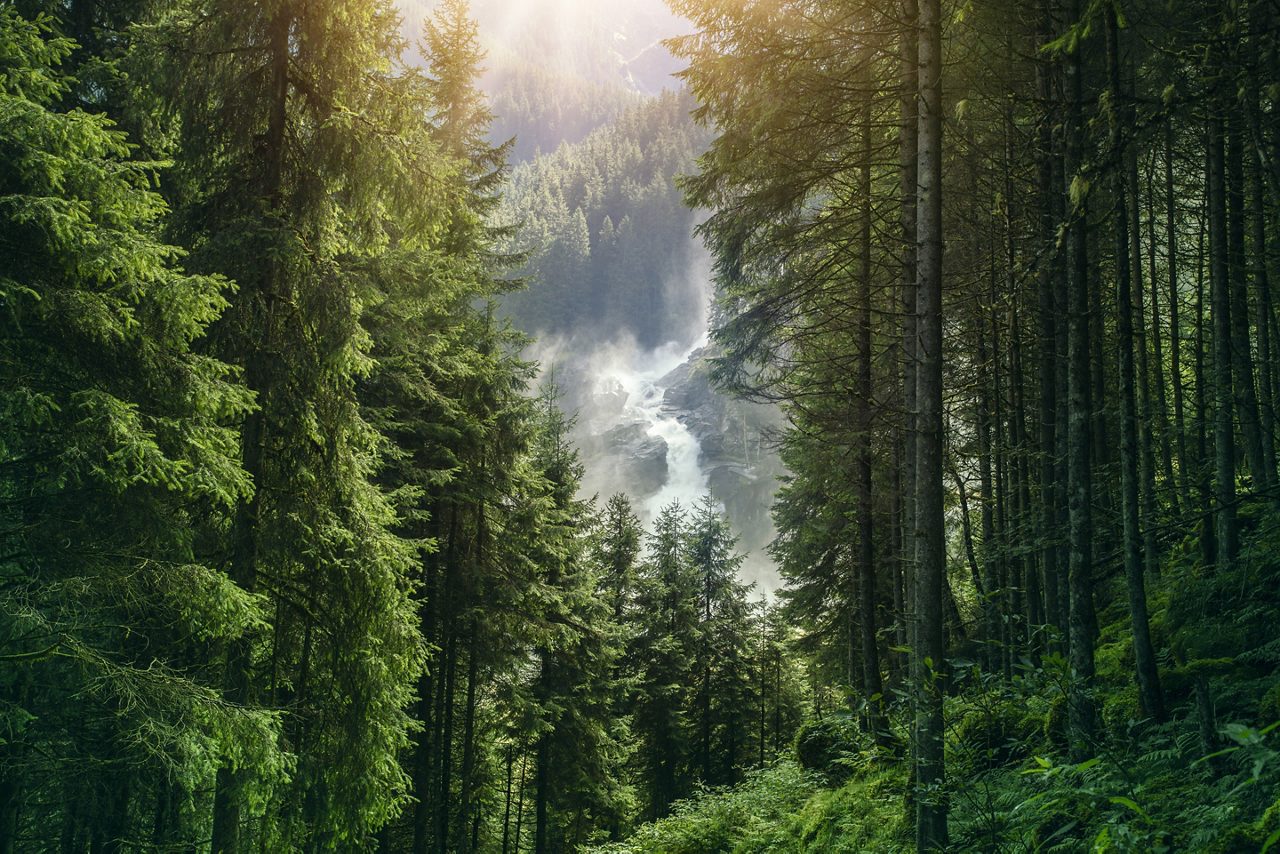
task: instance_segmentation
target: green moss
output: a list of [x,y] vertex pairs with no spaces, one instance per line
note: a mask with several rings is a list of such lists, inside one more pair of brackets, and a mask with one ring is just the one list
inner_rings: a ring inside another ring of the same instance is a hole
[[1142,717],[1139,708],[1138,694],[1136,686],[1132,684],[1126,684],[1121,687],[1103,694],[1101,705],[1101,714],[1104,727],[1110,731],[1122,732],[1127,730],[1129,723]]

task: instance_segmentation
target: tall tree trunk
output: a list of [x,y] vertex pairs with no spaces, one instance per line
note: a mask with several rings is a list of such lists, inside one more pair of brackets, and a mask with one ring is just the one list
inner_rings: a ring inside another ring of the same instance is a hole
[[1274,476],[1274,471],[1269,472],[1262,440],[1251,343],[1250,313],[1245,242],[1246,226],[1244,208],[1244,179],[1242,132],[1238,115],[1233,108],[1228,114],[1228,128],[1226,165],[1228,212],[1228,273],[1230,285],[1230,350],[1236,411],[1249,468],[1256,488],[1268,489]]
[[460,514],[452,504],[449,511],[449,533],[445,556],[444,588],[442,592],[443,639],[442,677],[439,681],[435,709],[435,718],[437,722],[435,783],[436,789],[434,826],[437,850],[442,854],[449,854],[449,819],[453,773],[452,753],[456,699],[457,647],[458,639],[457,616],[457,602],[459,581],[460,541],[462,537]]
[[1178,275],[1179,271],[1178,244],[1179,218],[1177,212],[1177,197],[1175,192],[1173,160],[1174,154],[1174,131],[1171,119],[1167,119],[1165,126],[1163,159],[1166,209],[1165,215],[1169,298],[1170,352],[1170,371],[1174,404],[1174,429],[1183,493],[1190,499],[1195,481],[1192,461],[1188,454],[1184,396],[1184,383],[1181,361],[1183,343],[1180,320],[1181,300]]
[[1195,386],[1193,401],[1196,414],[1195,453],[1195,479],[1201,507],[1200,540],[1202,563],[1207,567],[1217,560],[1216,518],[1211,470],[1208,454],[1208,376],[1205,363],[1207,349],[1206,332],[1205,270],[1206,266],[1205,248],[1208,213],[1207,196],[1201,212],[1196,255],[1195,349],[1193,363]]
[[[246,288],[244,292],[254,341],[245,361],[245,383],[258,394],[261,407],[247,416],[242,431],[242,464],[256,488],[252,496],[238,505],[232,531],[231,579],[248,594],[257,592],[258,554],[263,495],[269,485],[264,483],[263,449],[271,391],[267,386],[271,370],[266,361],[272,358],[277,306],[289,299],[278,263],[268,260],[264,265],[264,275],[256,292]],[[294,13],[287,3],[277,9],[269,25],[269,48],[270,80],[267,125],[263,149],[263,178],[261,194],[271,212],[280,212],[289,89],[289,38]],[[211,854],[237,854],[241,847],[241,822],[243,771],[224,764],[216,771],[211,830]],[[243,707],[251,702],[252,639],[247,634],[231,641],[227,654],[224,693],[230,703]]]
[[993,505],[993,535],[990,547],[998,596],[995,600],[1000,631],[999,646],[1002,669],[1006,678],[1011,678],[1017,643],[1016,638],[1021,622],[1016,605],[1017,595],[1011,569],[1008,507],[1009,485],[1005,428],[1003,368],[1001,328],[997,310],[1001,291],[998,278],[999,259],[993,237],[990,253],[988,333],[992,344],[990,389],[992,436],[991,448],[993,477],[991,501]]
[[535,761],[535,835],[534,854],[549,854],[550,850],[548,837],[550,769],[551,755],[549,734],[544,734],[538,739]]
[[514,847],[514,852],[518,853],[521,849],[524,813],[525,795],[527,787],[527,768],[529,755],[527,749],[522,754],[517,804],[515,830],[513,839]]
[[903,521],[905,500],[903,478],[904,431],[898,425],[893,439],[890,493],[891,535],[893,554],[891,569],[894,644],[891,648],[888,656],[891,685],[898,686],[907,679],[906,650],[908,646],[908,641],[905,581],[907,569],[906,540]]
[[[1144,569],[1153,575],[1159,572],[1159,547],[1156,535],[1157,509],[1155,478],[1155,419],[1152,397],[1143,294],[1141,228],[1139,196],[1140,191],[1137,152],[1131,143],[1124,154],[1126,187],[1124,216],[1129,220],[1129,249],[1132,341],[1127,345],[1121,343],[1121,350],[1128,346],[1136,355],[1136,374],[1138,401],[1136,431],[1140,496],[1140,528]],[[1132,122],[1132,111],[1125,107],[1126,122]]]
[[[1016,485],[1017,533],[1019,540],[1019,568],[1023,593],[1023,618],[1026,622],[1023,638],[1027,651],[1038,656],[1036,633],[1043,624],[1043,603],[1033,550],[1026,547],[1033,535],[1030,483],[1030,445],[1026,425],[1025,376],[1023,371],[1021,322],[1016,297],[1010,310],[1012,421],[1013,440],[1016,450],[1014,464]],[[1014,260],[1010,251],[1010,264]]]
[[918,326],[920,354],[917,381],[917,503],[916,514],[918,615],[919,701],[916,717],[917,752],[916,771],[916,841],[918,851],[946,850],[948,841],[943,755],[943,688],[944,676],[943,589],[946,569],[943,488],[942,301],[943,279],[942,198],[942,25],[940,0],[922,0],[919,10],[919,90],[920,94],[918,204]]
[[862,145],[860,179],[861,206],[859,227],[858,338],[859,354],[855,418],[858,441],[856,495],[858,534],[858,592],[863,691],[867,707],[867,723],[877,745],[888,746],[890,735],[883,718],[883,696],[877,642],[876,594],[873,505],[872,392],[872,346],[871,323],[872,279],[872,201],[871,170],[872,118],[869,100],[862,115]]
[[[904,31],[901,47],[901,77],[899,145],[900,149],[901,195],[900,223],[902,232],[903,402],[904,442],[902,460],[902,538],[903,613],[906,631],[905,648],[916,648],[916,569],[918,560],[916,535],[917,457],[917,381],[919,353],[917,306],[918,302],[917,245],[919,150],[919,95],[918,38],[915,30],[918,20],[918,0],[902,0]],[[911,656],[910,669],[914,668],[915,656]]]
[[461,771],[457,841],[457,850],[462,854],[469,852],[468,834],[474,784],[475,744],[476,691],[479,673],[478,668],[478,620],[473,616],[470,620],[466,694],[463,727],[463,754]]
[[[1036,64],[1037,93],[1046,110],[1037,123],[1038,238],[1044,258],[1048,259],[1038,271],[1039,435],[1041,468],[1039,474],[1040,508],[1038,539],[1042,544],[1041,565],[1046,621],[1059,636],[1065,633],[1064,604],[1059,592],[1059,549],[1053,541],[1053,533],[1058,523],[1057,482],[1057,410],[1059,390],[1056,380],[1058,355],[1056,349],[1058,318],[1056,293],[1062,284],[1055,253],[1048,250],[1056,243],[1058,223],[1053,200],[1061,194],[1054,180],[1054,144],[1052,104],[1054,97],[1052,66],[1043,59]],[[1048,44],[1052,37],[1052,15],[1046,4],[1041,2],[1036,38],[1038,45]]]
[[1224,123],[1222,117],[1215,114],[1209,121],[1207,161],[1208,165],[1207,187],[1208,197],[1210,294],[1213,329],[1213,360],[1215,403],[1215,424],[1214,437],[1217,562],[1220,572],[1230,569],[1238,550],[1238,533],[1235,492],[1235,451],[1233,413],[1235,402],[1233,393],[1231,347],[1231,309],[1228,258],[1227,213],[1224,154]]
[[[427,854],[431,843],[431,822],[434,815],[431,794],[435,764],[434,740],[436,735],[434,723],[438,718],[433,714],[436,689],[433,676],[439,667],[429,657],[427,666],[423,668],[418,687],[418,705],[421,730],[415,737],[412,774],[415,802],[412,815],[412,854]],[[434,647],[438,643],[436,614],[439,594],[439,564],[434,555],[427,555],[423,563],[425,577],[423,595],[419,608],[424,641]]]
[[[1090,447],[1093,418],[1090,382],[1090,295],[1086,193],[1075,184],[1083,164],[1082,133],[1083,82],[1079,43],[1074,43],[1066,56],[1066,142],[1065,175],[1068,197],[1073,195],[1068,234],[1068,395],[1067,448],[1069,536],[1069,629],[1071,684],[1068,713],[1072,757],[1078,760],[1088,757],[1096,738],[1097,715],[1092,695],[1094,675],[1094,614],[1092,596],[1093,527]],[[1071,0],[1070,22],[1080,21],[1080,0]]]
[[1259,411],[1265,468],[1270,484],[1275,482],[1277,461],[1276,438],[1276,372],[1275,368],[1276,342],[1273,337],[1275,314],[1269,279],[1266,226],[1267,209],[1262,177],[1261,159],[1256,146],[1250,149],[1253,155],[1249,168],[1249,222],[1252,240],[1254,271],[1253,279],[1258,316],[1257,326],[1259,381]]
[[505,778],[506,782],[504,794],[504,806],[502,828],[502,854],[509,854],[512,796],[515,748],[513,744],[507,747]]
[[1148,271],[1150,310],[1150,323],[1147,328],[1151,337],[1153,362],[1152,380],[1156,394],[1154,414],[1154,426],[1151,430],[1156,438],[1166,493],[1169,497],[1173,515],[1181,516],[1181,500],[1175,479],[1170,431],[1166,374],[1160,303],[1158,268],[1158,243],[1156,237],[1156,207],[1155,174],[1156,159],[1153,154],[1147,177],[1147,233],[1149,266]]
[[1141,269],[1131,236],[1136,226],[1136,163],[1123,137],[1130,120],[1125,94],[1121,89],[1119,65],[1119,30],[1114,5],[1105,7],[1108,64],[1111,93],[1111,145],[1119,162],[1113,171],[1115,199],[1114,219],[1117,290],[1117,333],[1119,356],[1121,451],[1120,450],[1124,563],[1134,645],[1136,677],[1140,708],[1144,714],[1163,721],[1164,707],[1150,634],[1144,575],[1143,544],[1139,527],[1139,472],[1138,423],[1135,383],[1135,309],[1136,297],[1133,274]]
[[987,335],[980,322],[976,331],[977,345],[977,384],[978,388],[977,429],[979,485],[981,493],[980,516],[983,577],[984,656],[988,670],[993,673],[1000,668],[1005,655],[1005,645],[1001,638],[1000,597],[1004,594],[1000,588],[996,542],[994,508],[995,504],[992,457],[991,423],[993,419],[990,371],[991,355],[987,350]]

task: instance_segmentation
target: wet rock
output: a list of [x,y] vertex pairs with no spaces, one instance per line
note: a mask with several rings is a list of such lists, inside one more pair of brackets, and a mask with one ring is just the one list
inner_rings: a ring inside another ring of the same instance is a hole
[[601,437],[603,448],[616,463],[617,467],[615,477],[619,489],[633,495],[649,495],[657,492],[668,478],[667,453],[667,444],[662,438],[648,435],[646,424],[636,422],[619,425],[605,432]]
[[782,423],[777,408],[738,400],[717,390],[712,384],[705,359],[713,353],[709,347],[693,352],[688,361],[667,374],[659,383],[666,388],[662,410],[676,416],[700,443],[700,465],[708,477],[708,485],[714,498],[721,503],[741,538],[739,548],[745,552],[762,548],[774,536],[770,511],[782,465],[767,436]]

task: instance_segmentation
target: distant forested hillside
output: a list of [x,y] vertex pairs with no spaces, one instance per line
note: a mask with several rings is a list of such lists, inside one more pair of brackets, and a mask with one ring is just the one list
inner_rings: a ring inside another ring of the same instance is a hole
[[639,103],[642,97],[618,84],[599,83],[545,69],[512,55],[499,62],[493,62],[484,82],[495,118],[491,135],[495,142],[513,141],[510,155],[513,162],[519,163],[531,160],[540,154],[555,152],[563,142],[578,143],[594,130],[610,123],[629,108]]
[[530,251],[530,260],[520,272],[529,282],[527,289],[509,296],[503,305],[530,332],[561,334],[586,330],[603,339],[629,330],[643,346],[657,346],[684,319],[698,313],[696,289],[671,286],[687,276],[696,251],[690,237],[696,214],[684,206],[673,176],[689,171],[707,136],[688,117],[693,104],[685,97],[670,92],[637,105],[578,144],[561,146],[555,153],[515,168],[497,220],[522,224],[510,249]]
[[[509,155],[513,163],[528,161],[540,153],[553,153],[562,142],[578,143],[590,132],[609,123],[640,100],[638,95],[654,95],[679,86],[672,75],[680,66],[662,40],[689,28],[660,0],[637,0],[620,7],[572,3],[565,0],[480,0],[470,5],[485,54],[480,86],[488,97],[494,119],[490,132],[495,143],[516,139]],[[422,34],[422,23],[438,0],[399,0],[406,37],[415,43]]]

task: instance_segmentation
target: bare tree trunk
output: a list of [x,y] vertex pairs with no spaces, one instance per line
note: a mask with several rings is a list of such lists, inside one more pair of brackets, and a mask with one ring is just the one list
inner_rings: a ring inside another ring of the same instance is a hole
[[1183,346],[1180,321],[1180,292],[1178,278],[1179,269],[1177,200],[1173,177],[1174,133],[1172,121],[1167,119],[1165,127],[1164,144],[1164,174],[1166,210],[1165,214],[1169,295],[1170,353],[1170,369],[1174,402],[1174,431],[1183,491],[1189,501],[1194,490],[1193,463],[1188,454],[1183,381],[1181,358]]
[[872,366],[873,360],[871,326],[872,279],[872,198],[871,173],[872,115],[868,99],[862,117],[862,145],[860,179],[861,209],[859,227],[858,339],[859,355],[855,418],[859,446],[858,450],[856,494],[858,533],[859,618],[861,638],[863,692],[867,706],[867,724],[877,744],[888,746],[890,734],[883,718],[883,693],[877,644],[877,632],[873,502],[872,395]]
[[[426,854],[430,847],[431,823],[433,816],[431,792],[435,765],[434,740],[436,736],[434,702],[437,688],[433,677],[438,668],[435,661],[428,659],[428,666],[424,667],[418,686],[419,720],[423,729],[417,734],[413,754],[412,780],[415,799],[412,817],[412,854]],[[424,587],[419,609],[424,641],[434,646],[437,641],[437,624],[436,613],[438,606],[440,575],[439,562],[433,554],[424,558]],[[444,527],[439,524],[435,524],[437,538]]]
[[918,313],[920,357],[917,381],[917,509],[916,514],[918,615],[919,701],[916,717],[917,752],[916,771],[916,841],[919,852],[947,849],[947,804],[944,792],[943,737],[943,687],[944,675],[943,590],[946,569],[943,491],[942,299],[943,279],[942,202],[942,28],[940,0],[925,0],[920,4],[919,49],[920,95],[918,203]]
[[1136,677],[1140,709],[1147,715],[1163,721],[1164,708],[1150,632],[1144,578],[1143,545],[1139,528],[1139,476],[1138,419],[1135,397],[1135,293],[1133,273],[1142,269],[1131,237],[1136,226],[1136,160],[1122,138],[1130,120],[1119,72],[1119,30],[1114,6],[1105,9],[1108,63],[1111,93],[1111,142],[1117,158],[1126,168],[1113,170],[1116,202],[1114,213],[1117,289],[1117,332],[1119,356],[1121,449],[1121,467],[1124,563],[1134,643]]
[[510,839],[510,827],[514,765],[515,745],[509,745],[507,749],[505,776],[506,782],[504,794],[504,806],[502,826],[502,854],[508,854]]
[[1259,410],[1264,459],[1268,482],[1275,483],[1277,461],[1276,440],[1275,356],[1276,344],[1272,334],[1275,321],[1275,315],[1270,285],[1267,254],[1266,217],[1267,213],[1260,158],[1255,146],[1249,172],[1250,224],[1254,256],[1254,280],[1258,318],[1257,327],[1259,374]]
[[977,384],[978,388],[977,429],[979,483],[981,492],[980,511],[982,566],[984,580],[982,601],[986,666],[991,673],[999,669],[1005,656],[1005,645],[1002,641],[999,599],[1002,595],[997,568],[998,562],[996,551],[994,508],[995,503],[992,458],[991,424],[992,420],[991,387],[989,376],[991,356],[986,347],[987,336],[980,319],[976,330],[977,346]]
[[[1124,155],[1127,190],[1125,201],[1127,210],[1121,214],[1129,219],[1129,249],[1132,340],[1128,344],[1120,343],[1120,349],[1130,348],[1131,352],[1136,352],[1136,373],[1138,404],[1136,424],[1140,497],[1140,527],[1145,570],[1153,575],[1159,572],[1159,545],[1156,537],[1157,509],[1155,478],[1155,418],[1153,411],[1143,294],[1141,233],[1138,162],[1136,149],[1130,143]],[[1132,111],[1125,109],[1126,121],[1131,121]]]
[[1230,285],[1230,350],[1236,411],[1250,472],[1253,477],[1255,488],[1265,489],[1270,486],[1275,471],[1269,472],[1262,440],[1252,352],[1245,243],[1244,180],[1242,133],[1238,116],[1234,109],[1228,115],[1227,155],[1226,162],[1228,218],[1228,274]]
[[899,133],[901,168],[901,202],[900,219],[903,243],[902,289],[903,351],[902,355],[904,442],[902,461],[902,547],[903,611],[907,637],[904,646],[913,650],[916,644],[915,583],[917,559],[916,531],[917,433],[917,381],[919,353],[917,312],[918,294],[917,259],[918,250],[917,237],[918,205],[917,191],[919,162],[918,43],[915,27],[918,19],[918,0],[903,0],[902,11],[905,30],[901,48],[901,121]]
[[[1069,198],[1075,190],[1068,234],[1068,427],[1067,446],[1069,537],[1069,629],[1071,681],[1069,724],[1072,759],[1087,758],[1096,739],[1097,715],[1092,693],[1094,674],[1094,614],[1092,596],[1092,564],[1093,534],[1090,448],[1093,417],[1090,382],[1090,286],[1089,279],[1086,195],[1074,185],[1084,161],[1081,148],[1083,85],[1079,43],[1066,54],[1066,150],[1065,173]],[[1070,21],[1080,20],[1080,0],[1071,0]]]
[[[1054,99],[1052,68],[1043,58],[1036,66],[1037,93],[1045,107],[1037,127],[1038,239],[1045,252],[1046,262],[1038,272],[1039,431],[1040,459],[1039,487],[1041,511],[1037,536],[1042,543],[1041,566],[1046,622],[1060,634],[1065,634],[1064,605],[1059,593],[1059,550],[1051,538],[1058,520],[1057,483],[1057,410],[1058,400],[1056,339],[1059,320],[1056,304],[1056,292],[1061,284],[1056,254],[1046,251],[1056,242],[1057,222],[1053,201],[1060,193],[1055,184],[1053,164],[1054,154],[1053,114],[1050,106]],[[1052,39],[1052,17],[1046,3],[1041,4],[1036,40],[1040,46]]]
[[1153,155],[1147,177],[1147,233],[1149,266],[1148,272],[1150,307],[1150,323],[1148,328],[1151,338],[1154,367],[1152,378],[1156,394],[1153,431],[1156,439],[1165,486],[1174,516],[1181,516],[1181,500],[1174,473],[1172,447],[1170,432],[1168,401],[1158,275],[1158,244],[1156,238],[1156,199],[1154,171],[1156,161]]
[[1213,565],[1217,558],[1216,515],[1214,511],[1214,494],[1208,452],[1208,380],[1205,362],[1206,349],[1205,278],[1206,257],[1205,244],[1208,213],[1207,197],[1201,213],[1196,258],[1195,350],[1193,364],[1195,379],[1195,390],[1193,401],[1196,413],[1195,458],[1194,464],[1196,485],[1202,511],[1200,526],[1201,559],[1205,566]]
[[1220,116],[1215,115],[1209,121],[1207,161],[1208,165],[1207,187],[1208,199],[1210,288],[1213,329],[1213,359],[1215,402],[1215,445],[1217,565],[1221,571],[1230,569],[1238,550],[1238,530],[1235,501],[1235,451],[1233,413],[1235,402],[1232,389],[1231,330],[1231,305],[1229,289],[1227,218],[1224,153],[1224,123]]
[[526,749],[522,754],[517,803],[516,820],[513,842],[516,854],[521,851],[525,796],[527,785],[527,776],[528,752]]
[[475,742],[476,690],[479,673],[478,668],[478,629],[477,620],[473,617],[470,621],[466,695],[463,728],[463,753],[460,786],[458,826],[458,849],[461,854],[468,854],[468,825],[471,812],[475,757]]

